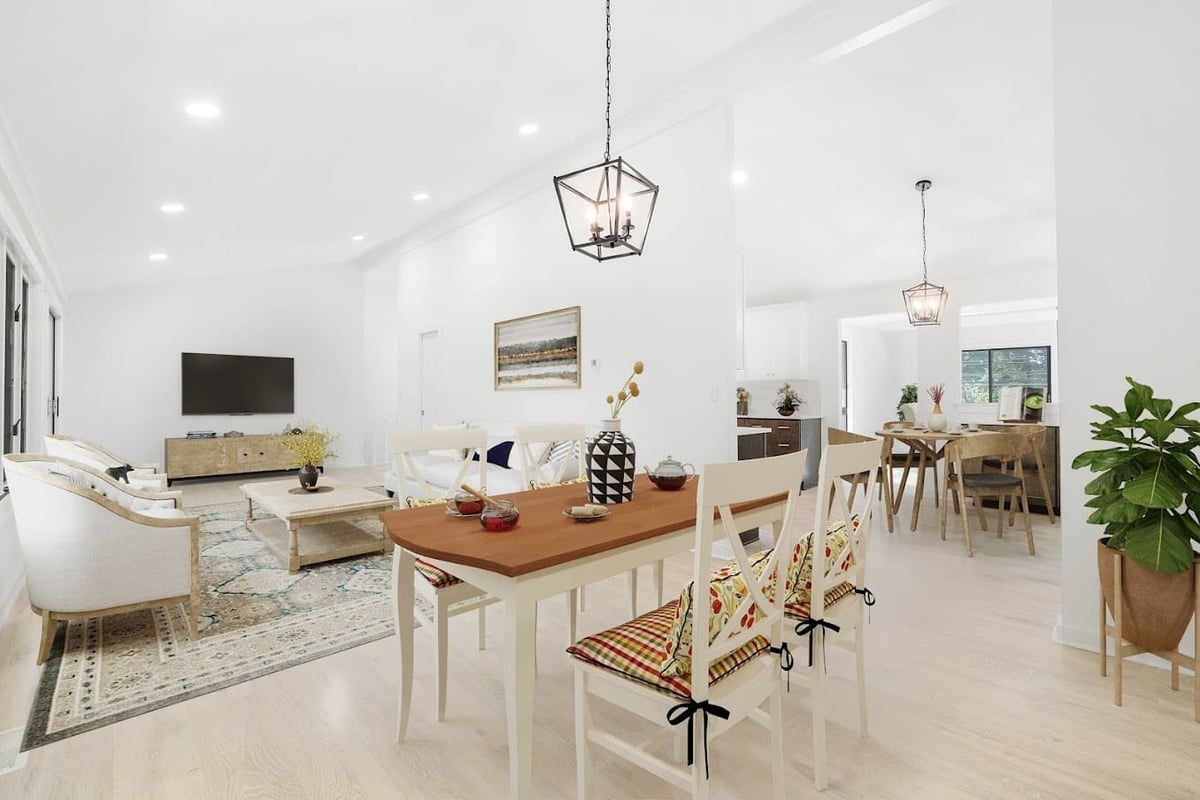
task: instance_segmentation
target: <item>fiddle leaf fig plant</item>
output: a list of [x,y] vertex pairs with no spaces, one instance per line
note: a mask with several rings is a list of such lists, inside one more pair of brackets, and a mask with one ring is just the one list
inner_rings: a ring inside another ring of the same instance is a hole
[[1124,550],[1139,565],[1161,572],[1184,572],[1191,567],[1194,557],[1193,541],[1200,542],[1200,464],[1196,452],[1200,444],[1200,422],[1190,415],[1200,409],[1200,402],[1190,402],[1175,408],[1172,400],[1154,397],[1152,388],[1127,377],[1130,388],[1126,393],[1122,411],[1103,405],[1090,406],[1104,417],[1091,423],[1092,440],[1116,446],[1082,452],[1072,461],[1072,469],[1087,468],[1098,475],[1085,486],[1085,492],[1091,498],[1085,505],[1093,510],[1087,522],[1105,525],[1109,548]]

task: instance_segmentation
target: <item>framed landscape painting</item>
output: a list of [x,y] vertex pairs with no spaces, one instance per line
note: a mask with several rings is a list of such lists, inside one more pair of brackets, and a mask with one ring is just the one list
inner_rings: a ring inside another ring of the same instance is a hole
[[497,322],[494,326],[494,386],[496,390],[562,388],[580,388],[580,329],[581,307],[574,306],[529,316]]

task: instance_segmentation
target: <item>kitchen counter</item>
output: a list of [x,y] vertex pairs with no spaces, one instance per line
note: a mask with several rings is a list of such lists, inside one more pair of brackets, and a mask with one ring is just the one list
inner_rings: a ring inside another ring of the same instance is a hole
[[745,436],[761,434],[764,435],[770,432],[771,428],[761,427],[753,427],[741,426],[739,425],[736,429],[736,435],[740,437]]

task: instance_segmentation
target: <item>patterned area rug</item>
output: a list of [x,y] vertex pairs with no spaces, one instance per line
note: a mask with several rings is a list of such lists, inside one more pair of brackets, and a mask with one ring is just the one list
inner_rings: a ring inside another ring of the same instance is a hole
[[[41,679],[21,750],[26,750],[391,635],[393,630],[389,593],[391,556],[373,555],[310,566],[290,575],[274,553],[244,526],[244,504],[240,502],[187,509],[201,517],[200,582],[202,594],[198,641],[190,640],[183,609],[177,605],[61,625]],[[355,523],[382,536],[382,524],[373,517]]]

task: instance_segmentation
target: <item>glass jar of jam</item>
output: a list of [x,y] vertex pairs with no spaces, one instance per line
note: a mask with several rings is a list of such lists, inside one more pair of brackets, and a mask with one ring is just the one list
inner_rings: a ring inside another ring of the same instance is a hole
[[510,530],[517,525],[519,518],[518,510],[513,502],[506,500],[499,500],[485,506],[480,517],[480,525],[489,532],[502,532]]

